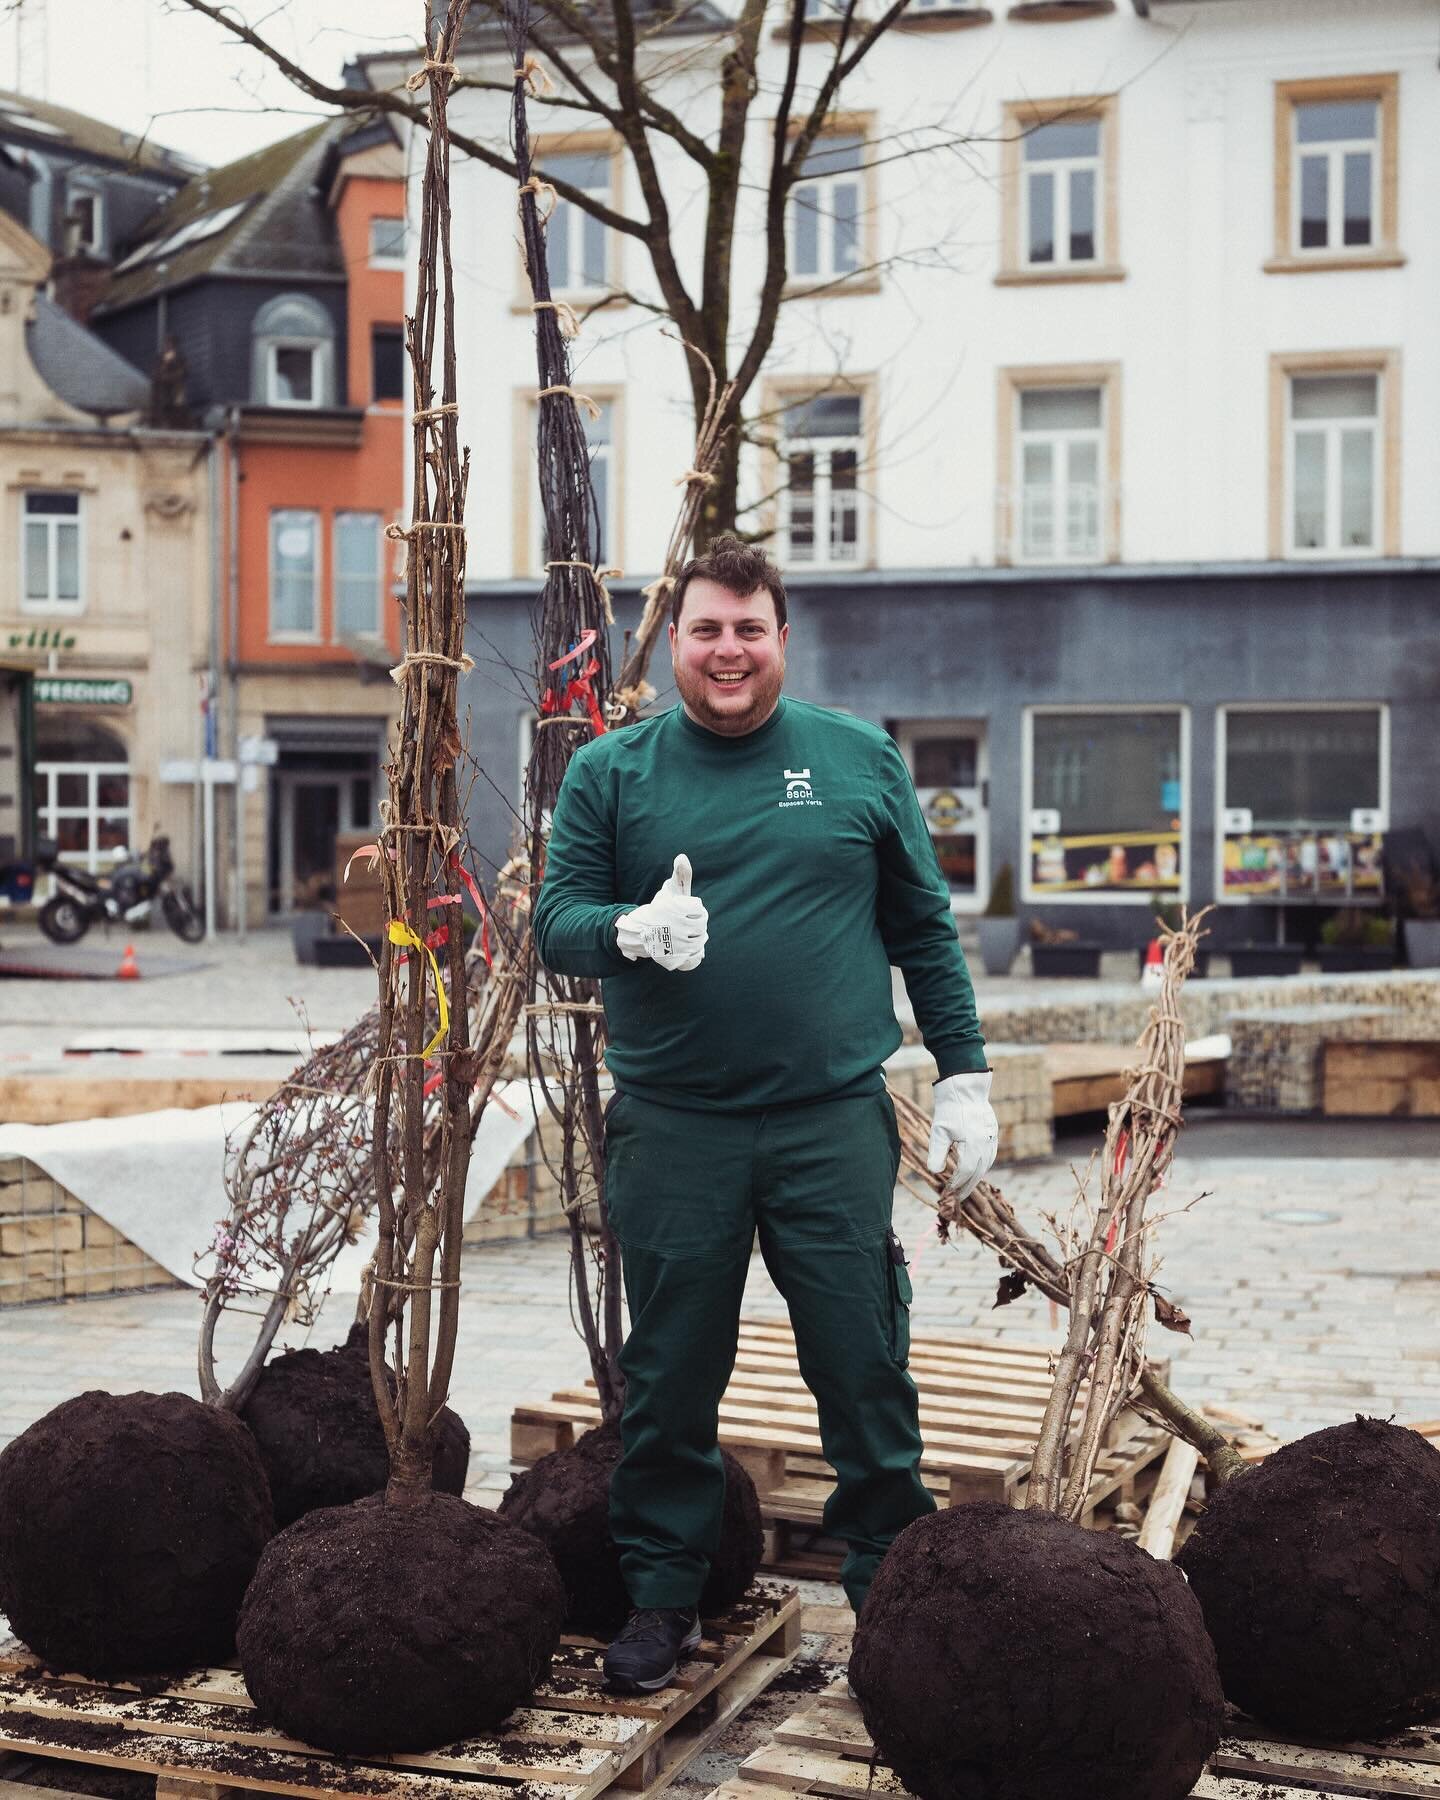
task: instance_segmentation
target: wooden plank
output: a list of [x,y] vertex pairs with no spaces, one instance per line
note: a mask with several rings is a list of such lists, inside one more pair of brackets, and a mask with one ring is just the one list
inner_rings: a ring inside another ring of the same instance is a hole
[[740,1777],[797,1792],[835,1795],[847,1800],[858,1794],[904,1796],[907,1792],[891,1770],[867,1760],[849,1760],[812,1750],[796,1749],[772,1743],[751,1754],[740,1764]]
[[1209,1764],[1214,1773],[1240,1775],[1252,1780],[1287,1781],[1322,1792],[1350,1795],[1407,1796],[1417,1800],[1435,1800],[1440,1794],[1440,1768],[1389,1756],[1351,1753],[1348,1749],[1320,1749],[1282,1743],[1272,1740],[1254,1741],[1224,1739]]
[[1440,1042],[1427,1040],[1346,1041],[1326,1041],[1321,1047],[1322,1111],[1329,1116],[1440,1116]]
[[[1303,1737],[1283,1740],[1292,1748],[1330,1753],[1341,1751],[1352,1757],[1394,1759],[1404,1763],[1440,1764],[1440,1729],[1433,1725],[1404,1730],[1390,1737],[1367,1741],[1352,1741],[1339,1745]],[[1252,1745],[1263,1755],[1267,1747],[1279,1741],[1274,1731],[1247,1719],[1233,1719],[1226,1739]]]
[[1139,1535],[1139,1546],[1159,1560],[1169,1560],[1173,1552],[1176,1532],[1199,1460],[1198,1450],[1176,1437],[1171,1442]]

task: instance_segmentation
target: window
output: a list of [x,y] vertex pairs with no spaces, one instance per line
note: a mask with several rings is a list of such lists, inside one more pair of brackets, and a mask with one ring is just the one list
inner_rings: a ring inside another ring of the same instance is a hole
[[[596,218],[565,199],[558,200],[545,232],[552,290],[557,293],[605,290],[609,285],[608,233]],[[560,179],[608,203],[612,196],[612,153],[608,148],[595,151],[546,154],[541,169],[542,177]]]
[[128,759],[123,741],[104,728],[84,720],[46,721],[38,724],[33,793],[38,833],[56,840],[62,859],[98,874],[114,866],[116,852],[130,849],[133,827]]
[[91,189],[75,189],[69,195],[69,222],[73,225],[75,233],[73,249],[102,255],[105,249],[103,196],[99,191]]
[[1397,226],[1397,79],[1391,75],[1280,84],[1277,90],[1276,147],[1276,251],[1269,268],[1400,261],[1395,245]]
[[1120,278],[1124,271],[1118,266],[1117,115],[1114,98],[1013,103],[1005,108],[1002,136],[1002,186],[1004,263],[996,279],[1005,282]]
[[270,519],[270,641],[313,640],[318,637],[316,597],[318,564],[319,515],[312,511],[286,509],[272,511]]
[[[623,564],[622,468],[623,409],[621,389],[586,383],[584,387],[599,408],[599,417],[592,420],[584,407],[578,409],[590,454],[591,484],[598,515],[599,537],[594,559],[597,566]],[[515,419],[517,448],[514,465],[517,485],[514,498],[516,574],[539,574],[548,556],[543,515],[537,485],[537,403],[532,388],[518,394]]]
[[334,324],[324,307],[309,295],[283,295],[266,303],[257,312],[252,330],[252,396],[261,405],[296,408],[328,407],[334,404]]
[[333,525],[334,637],[340,643],[364,635],[379,635],[380,627],[382,521],[379,514],[362,512],[336,512]]
[[855,273],[861,262],[862,159],[864,140],[860,132],[836,132],[818,138],[805,159],[801,178],[790,193],[787,225],[790,277],[803,281],[826,281]]
[[861,525],[859,474],[864,442],[863,396],[855,393],[820,394],[786,406],[782,415],[781,458],[783,559],[793,564],[816,566],[854,566],[863,560],[866,551]]
[[1100,120],[1080,119],[1039,125],[1027,132],[1022,148],[1024,175],[1022,186],[1022,261],[1031,266],[1097,262],[1099,258],[1098,192],[1100,171]]
[[22,611],[80,611],[83,605],[82,550],[82,497],[76,492],[33,490],[23,493],[22,580]]
[[371,268],[403,269],[405,265],[406,245],[405,219],[392,217],[373,217],[369,223],[369,246],[368,261]]
[[1030,846],[1027,860],[1026,897],[1032,899],[1133,896],[1143,904],[1155,890],[1183,893],[1186,720],[1181,710],[1116,708],[1090,711],[1032,709],[1026,714]]
[[1017,480],[1020,494],[1020,561],[1089,562],[1101,555],[1101,464],[1103,425],[1103,395],[1098,387],[1023,390],[1019,395]]
[[373,401],[403,401],[405,394],[405,350],[403,330],[399,327],[375,325],[371,333],[371,397]]
[[1385,826],[1388,791],[1388,718],[1384,707],[1330,705],[1322,707],[1227,707],[1220,710],[1221,775],[1218,890],[1225,900],[1283,899],[1316,901],[1379,896],[1381,889],[1381,834]]
[[1372,551],[1377,543],[1378,379],[1374,374],[1293,376],[1290,381],[1291,548],[1294,553]]

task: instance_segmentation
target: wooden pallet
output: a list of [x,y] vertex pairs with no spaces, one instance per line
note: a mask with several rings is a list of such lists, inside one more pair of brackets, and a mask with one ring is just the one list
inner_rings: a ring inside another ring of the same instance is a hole
[[[1237,1718],[1192,1792],[1191,1800],[1333,1800],[1351,1796],[1412,1796],[1419,1800],[1440,1800],[1440,1727],[1408,1732],[1375,1743],[1325,1746],[1284,1742]],[[842,1679],[777,1728],[771,1739],[742,1762],[735,1778],[712,1791],[706,1800],[779,1800],[779,1793],[827,1795],[849,1800],[875,1795],[901,1800],[908,1794],[893,1772],[877,1761],[857,1703],[848,1697]]]
[[[1052,1383],[1050,1347],[969,1334],[947,1339],[916,1338],[908,1365],[918,1388],[924,1449],[920,1476],[941,1506],[989,1498],[1020,1507],[1025,1501],[1031,1460]],[[834,1576],[837,1556],[814,1542],[835,1475],[823,1455],[814,1400],[800,1377],[792,1330],[786,1321],[742,1321],[736,1367],[720,1407],[719,1440],[753,1476],[770,1536],[766,1565],[792,1575]],[[521,1405],[512,1412],[511,1449],[514,1462],[526,1464],[570,1444],[602,1416],[593,1383],[556,1393],[548,1402]],[[1163,1459],[1170,1437],[1127,1411],[1115,1422],[1080,1522],[1095,1525],[1097,1509],[1132,1498],[1137,1477]]]
[[0,1639],[0,1749],[155,1774],[158,1800],[226,1800],[248,1791],[336,1800],[371,1794],[393,1800],[521,1800],[587,1800],[610,1792],[643,1797],[659,1793],[793,1660],[801,1643],[799,1596],[768,1583],[758,1583],[726,1619],[705,1623],[703,1640],[669,1687],[653,1695],[621,1696],[604,1692],[599,1641],[565,1636],[546,1684],[497,1731],[430,1752],[351,1760],[317,1751],[262,1724],[235,1666],[196,1671],[154,1694],[127,1683],[100,1684],[78,1676],[50,1676],[17,1639]]

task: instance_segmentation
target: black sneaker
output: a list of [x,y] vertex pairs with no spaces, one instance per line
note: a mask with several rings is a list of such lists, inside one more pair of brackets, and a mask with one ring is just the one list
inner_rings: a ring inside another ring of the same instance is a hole
[[619,1692],[647,1692],[663,1688],[675,1676],[680,1652],[694,1649],[701,1640],[700,1623],[695,1609],[635,1609],[606,1651],[603,1666],[608,1687]]

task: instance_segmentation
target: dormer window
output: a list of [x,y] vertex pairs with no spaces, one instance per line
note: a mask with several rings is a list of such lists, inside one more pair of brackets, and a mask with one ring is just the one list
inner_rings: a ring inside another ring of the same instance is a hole
[[69,195],[68,222],[74,233],[73,240],[69,247],[74,251],[103,256],[105,248],[103,198],[99,191],[91,189],[76,189]]
[[332,319],[319,302],[308,296],[291,294],[267,302],[256,315],[253,329],[252,396],[258,404],[289,408],[320,408],[334,405],[334,329]]

